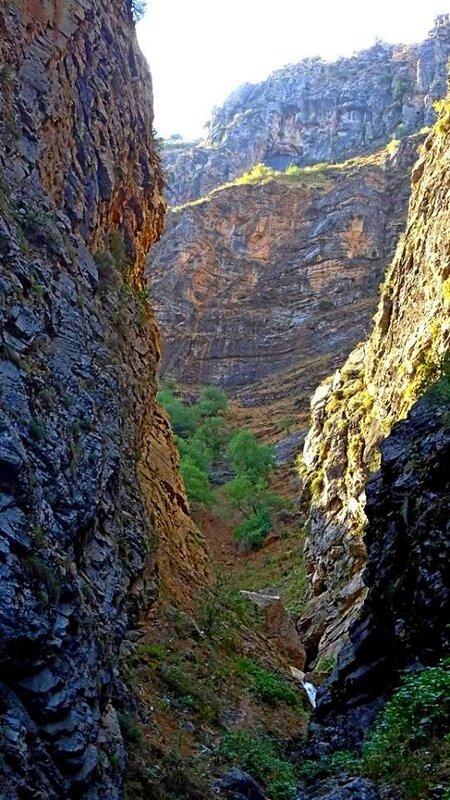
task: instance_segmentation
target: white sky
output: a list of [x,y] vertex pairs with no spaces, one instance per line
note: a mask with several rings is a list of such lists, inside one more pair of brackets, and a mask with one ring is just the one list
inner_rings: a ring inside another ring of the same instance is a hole
[[307,56],[319,55],[329,60],[372,45],[377,37],[392,43],[421,41],[431,28],[436,14],[449,12],[449,0],[374,0],[365,3],[360,0],[273,0],[269,3],[264,0],[149,0],[145,19],[138,25],[138,38],[152,70],[155,99],[155,127],[159,134],[166,137],[173,133],[180,133],[186,138],[199,138],[213,106],[220,105],[229,93],[242,83],[262,80],[272,71]]

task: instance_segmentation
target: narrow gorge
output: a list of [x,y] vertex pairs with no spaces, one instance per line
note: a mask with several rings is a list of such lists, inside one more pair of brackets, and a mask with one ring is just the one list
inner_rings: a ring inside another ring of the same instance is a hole
[[450,574],[448,565],[450,412],[450,101],[448,91],[450,17],[441,14],[422,44],[392,45],[379,41],[369,49],[332,62],[312,57],[278,70],[260,83],[242,85],[213,113],[203,142],[161,141],[154,130],[152,78],[135,37],[146,4],[132,0],[2,0],[0,9],[0,800],[450,800]]

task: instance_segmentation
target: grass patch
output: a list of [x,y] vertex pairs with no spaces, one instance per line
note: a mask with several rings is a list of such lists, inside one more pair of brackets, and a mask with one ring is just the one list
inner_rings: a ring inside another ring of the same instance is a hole
[[248,771],[257,780],[261,782],[272,800],[294,800],[296,795],[297,779],[294,765],[285,758],[282,748],[278,743],[262,736],[242,731],[236,731],[225,734],[220,746],[219,754],[222,760],[232,765]]

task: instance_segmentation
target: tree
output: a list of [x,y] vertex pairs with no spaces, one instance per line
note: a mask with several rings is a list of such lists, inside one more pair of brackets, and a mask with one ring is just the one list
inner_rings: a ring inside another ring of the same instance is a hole
[[219,411],[223,411],[226,409],[228,401],[227,396],[224,392],[216,387],[210,386],[204,388],[201,393],[198,405],[201,415],[210,416],[216,415]]
[[228,443],[230,438],[230,433],[227,425],[223,417],[213,416],[205,420],[197,429],[192,437],[192,442],[198,444],[203,444],[212,453],[212,460],[218,460],[222,455],[224,449]]
[[228,449],[228,453],[235,475],[241,475],[246,474],[253,480],[260,478],[267,478],[275,467],[275,462],[273,448],[269,445],[259,444],[254,434],[247,430],[241,430],[236,433],[231,440]]
[[209,506],[212,502],[213,496],[208,475],[188,457],[181,459],[180,466],[180,472],[182,476],[189,501],[194,504]]
[[199,419],[199,411],[197,405],[189,406],[184,404],[182,400],[170,389],[163,389],[157,393],[157,400],[165,409],[169,415],[172,427],[176,434],[185,438],[191,434],[197,426]]

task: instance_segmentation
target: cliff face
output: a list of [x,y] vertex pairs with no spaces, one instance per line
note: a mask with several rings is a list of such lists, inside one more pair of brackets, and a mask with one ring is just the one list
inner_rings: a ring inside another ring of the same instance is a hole
[[[307,550],[313,596],[303,630],[311,651],[334,652],[366,593],[360,573],[367,559],[363,535],[366,519],[364,508],[366,475],[378,467],[378,445],[387,435],[395,422],[405,416],[426,385],[439,374],[439,367],[450,346],[449,284],[450,266],[448,247],[449,207],[448,161],[450,149],[450,130],[447,100],[435,129],[425,142],[422,154],[412,173],[413,187],[406,230],[384,284],[373,330],[369,339],[352,353],[342,369],[320,386],[312,400],[312,421],[304,452],[302,472],[312,498],[311,533]],[[407,503],[404,513],[409,514]]]
[[341,749],[362,740],[382,701],[397,682],[402,671],[418,664],[433,665],[450,652],[450,636],[447,623],[450,611],[450,572],[447,558],[450,511],[450,483],[448,461],[450,452],[449,383],[447,378],[447,390],[441,389],[417,402],[406,420],[395,425],[391,434],[381,445],[381,469],[369,479],[366,489],[366,514],[368,519],[365,540],[368,551],[368,562],[364,577],[368,593],[357,619],[350,630],[350,639],[339,655],[337,666],[329,684],[320,695],[313,731],[332,746]]
[[381,43],[350,58],[330,63],[317,59],[308,59],[281,69],[259,84],[246,84],[233,93],[223,105],[214,111],[204,143],[194,147],[175,145],[165,151],[169,203],[175,205],[205,195],[212,189],[232,179],[261,161],[279,169],[292,162],[303,165],[326,161],[337,161],[376,149],[391,138],[416,131],[434,120],[433,101],[445,95],[447,62],[450,55],[450,24],[448,15],[442,15],[425,41],[418,45],[390,45]]
[[[155,369],[159,354],[158,335],[150,306],[144,298],[143,260],[149,245],[160,236],[164,208],[159,162],[152,138],[152,96],[149,72],[137,48],[129,3],[103,0],[29,2],[2,4],[0,15],[0,198],[1,337],[0,516],[0,719],[2,728],[0,778],[4,797],[87,798],[120,798],[124,763],[124,747],[113,702],[121,689],[118,652],[128,626],[153,602],[157,588],[154,561],[172,532],[183,544],[184,568],[194,582],[203,569],[202,546],[189,519],[167,423],[154,404]],[[171,581],[178,568],[177,548],[170,564]],[[171,555],[162,552],[162,581]],[[189,567],[193,548],[199,565]]]
[[393,252],[406,216],[411,167],[417,157],[418,137],[404,139],[394,156],[383,150],[378,155],[332,168],[300,171],[297,176],[280,175],[272,181],[253,185],[236,185],[214,192],[206,199],[169,212],[164,238],[152,249],[149,265],[151,298],[163,333],[162,377],[175,377],[184,387],[218,384],[247,407],[264,409],[265,424],[273,427],[288,415],[294,415],[297,423],[306,427],[309,398],[315,387],[367,332],[376,305],[377,287]]

